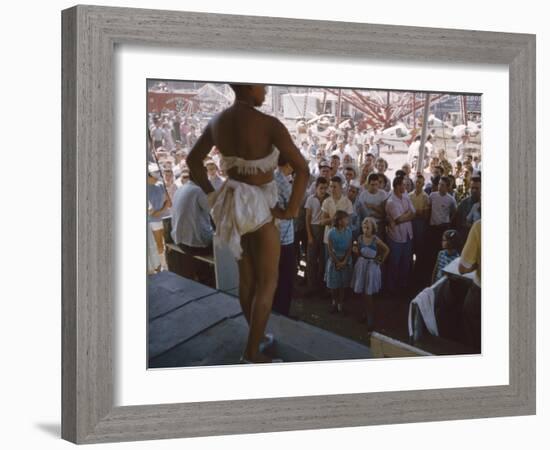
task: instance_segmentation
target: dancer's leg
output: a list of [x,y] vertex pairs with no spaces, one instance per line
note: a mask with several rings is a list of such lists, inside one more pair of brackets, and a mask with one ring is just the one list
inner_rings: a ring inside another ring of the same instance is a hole
[[260,342],[263,337],[270,314],[278,277],[278,268],[280,253],[280,238],[278,229],[272,221],[250,235],[249,250],[252,257],[256,286],[254,298],[252,304],[249,335],[244,357],[252,362],[266,362],[270,360],[262,355],[258,350]]
[[250,234],[246,234],[241,237],[241,246],[243,250],[241,258],[238,262],[239,270],[239,299],[243,313],[250,327],[250,319],[255,290],[255,281],[254,268],[251,254],[250,253]]

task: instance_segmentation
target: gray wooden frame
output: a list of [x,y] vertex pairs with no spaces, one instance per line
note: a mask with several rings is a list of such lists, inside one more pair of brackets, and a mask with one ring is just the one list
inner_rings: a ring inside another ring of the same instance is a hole
[[[534,35],[245,16],[87,6],[78,6],[62,11],[62,207],[62,437],[75,443],[89,443],[356,426],[378,424],[535,414],[535,39]],[[510,233],[509,326],[510,376],[509,385],[482,387],[233,401],[113,407],[113,330],[115,262],[113,258],[115,198],[113,176],[115,157],[113,103],[113,46],[120,43],[251,52],[319,55],[327,58],[366,57],[443,62],[448,61],[481,64],[506,64],[509,69],[510,95],[510,179]]]

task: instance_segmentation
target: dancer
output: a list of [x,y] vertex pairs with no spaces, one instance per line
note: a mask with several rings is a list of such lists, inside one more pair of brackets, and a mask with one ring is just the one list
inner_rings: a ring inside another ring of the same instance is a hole
[[[266,93],[264,85],[230,84],[236,95],[235,102],[212,119],[194,145],[187,158],[187,164],[197,184],[207,193],[212,217],[216,226],[215,244],[225,242],[239,262],[239,298],[244,315],[249,325],[249,334],[242,362],[271,362],[270,358],[261,353],[260,346],[270,314],[278,277],[278,268],[280,251],[279,232],[274,219],[288,219],[297,217],[309,176],[309,170],[306,162],[293,142],[285,126],[277,119],[254,109],[264,102]],[[272,177],[280,154],[296,172],[286,211],[276,206],[278,200],[276,183]],[[208,179],[203,161],[214,145],[220,150],[220,168],[228,177],[220,189],[215,191]]]

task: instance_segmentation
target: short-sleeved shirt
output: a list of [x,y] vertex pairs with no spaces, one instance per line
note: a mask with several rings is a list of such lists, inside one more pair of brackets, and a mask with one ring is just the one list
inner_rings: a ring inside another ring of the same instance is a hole
[[321,201],[319,199],[316,195],[310,195],[307,199],[305,205],[305,209],[311,209],[311,225],[318,225],[322,217],[321,205]]
[[[400,199],[393,191],[386,203],[386,214],[394,220],[401,216],[409,210],[413,213],[417,213],[408,195],[404,193]],[[407,221],[388,228],[388,237],[396,243],[404,243],[413,238],[413,230],[411,221]]]
[[379,206],[388,198],[387,192],[379,188],[375,194],[370,193],[368,190],[364,190],[359,196],[356,201],[357,205],[357,209],[360,216],[360,222],[366,217],[372,217],[378,222],[384,218],[379,216],[381,215],[374,213],[376,212],[365,205],[369,204]]
[[437,225],[446,224],[451,222],[451,218],[457,207],[456,200],[449,194],[442,195],[438,192],[432,192],[429,197],[431,208],[430,225]]
[[[321,208],[322,212],[326,212],[329,216],[329,217],[333,218],[336,213],[336,211],[341,210],[346,212],[351,215],[353,212],[353,207],[352,202],[343,194],[337,202],[332,196],[325,199],[322,204]],[[328,244],[328,233],[331,227],[329,226],[325,226],[324,240],[322,241],[326,244]]]
[[462,252],[460,262],[465,268],[471,268],[474,264],[478,264],[475,272],[474,281],[481,288],[481,219],[472,225]]
[[[278,203],[281,208],[286,210],[291,195],[292,187],[287,177],[282,172],[277,169],[274,173],[274,178],[277,184],[278,198]],[[280,241],[281,245],[288,245],[294,243],[294,223],[292,219],[279,221]]]

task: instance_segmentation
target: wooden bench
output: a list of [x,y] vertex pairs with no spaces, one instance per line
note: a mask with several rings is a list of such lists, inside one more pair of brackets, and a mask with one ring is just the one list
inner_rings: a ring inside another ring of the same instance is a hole
[[223,292],[236,296],[238,295],[239,277],[238,264],[227,245],[214,246],[213,255],[191,255],[184,251],[181,247],[174,243],[171,234],[171,217],[165,217],[163,221],[165,244],[166,259],[169,270],[181,276],[200,282]]

